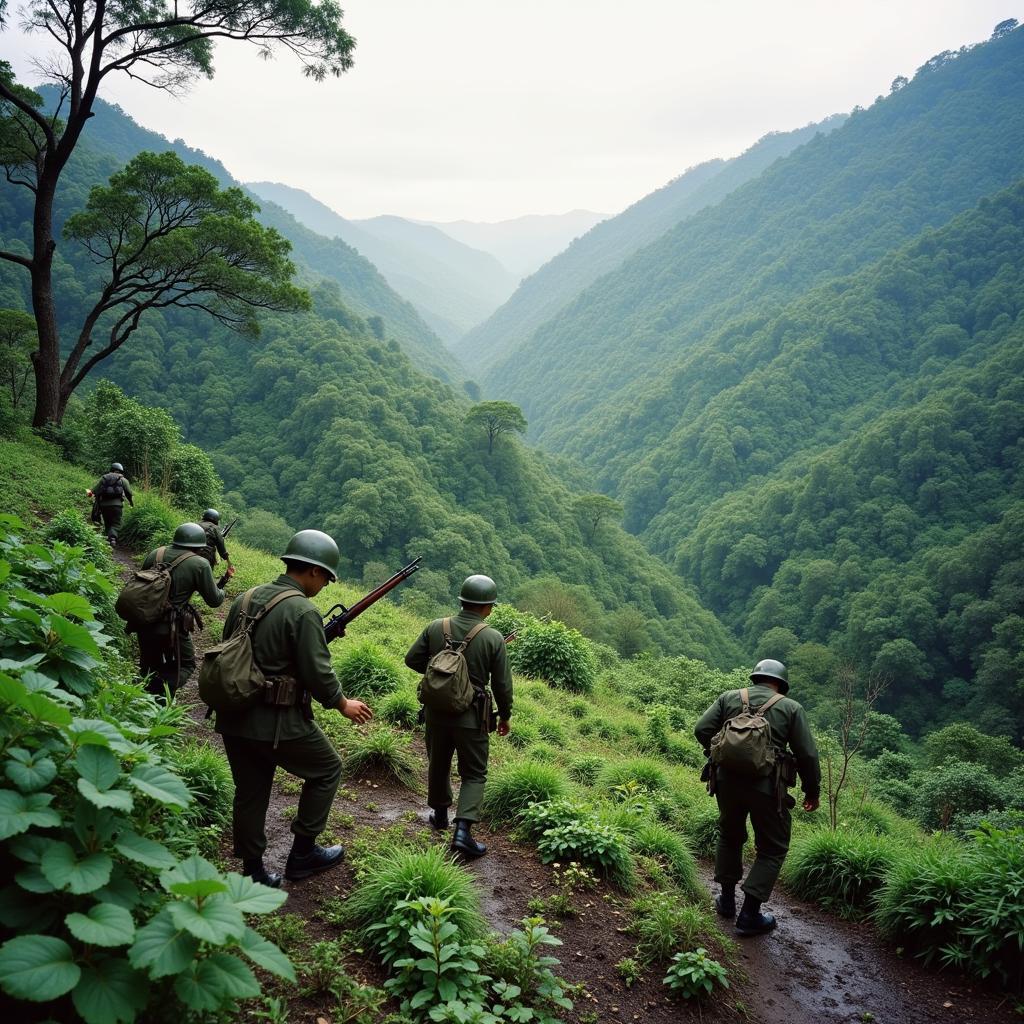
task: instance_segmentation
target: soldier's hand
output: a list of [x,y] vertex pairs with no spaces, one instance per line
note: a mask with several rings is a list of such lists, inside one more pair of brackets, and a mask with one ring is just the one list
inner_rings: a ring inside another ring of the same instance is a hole
[[802,807],[805,812],[812,812],[818,809],[820,802],[819,798],[810,799],[808,798],[803,801]]
[[497,735],[503,737],[508,735],[510,731],[510,724],[508,720],[502,719],[504,720],[499,720],[497,727]]
[[343,698],[343,702],[339,709],[344,716],[356,724],[364,724],[368,722],[373,718],[373,714],[371,710],[366,704],[359,700]]
[[224,574],[228,579],[232,578],[235,574],[235,567],[229,563]]

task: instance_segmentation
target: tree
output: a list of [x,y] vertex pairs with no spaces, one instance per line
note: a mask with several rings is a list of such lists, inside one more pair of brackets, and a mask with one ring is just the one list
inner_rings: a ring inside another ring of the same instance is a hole
[[581,496],[574,501],[572,506],[573,512],[580,524],[589,543],[593,542],[597,530],[601,522],[610,517],[621,517],[624,510],[620,503],[606,495],[598,493],[593,493]]
[[526,431],[528,424],[520,408],[511,402],[503,401],[486,401],[474,405],[466,415],[465,422],[469,427],[481,427],[486,431],[488,438],[488,455],[492,454],[495,440],[502,434],[512,432],[522,434]]
[[[43,33],[53,41],[51,53],[38,61],[47,79],[56,85],[60,96],[53,112],[41,112],[41,97],[15,82],[8,64],[0,64],[0,156],[8,181],[33,193],[33,233],[29,254],[11,249],[0,251],[0,257],[25,269],[30,274],[32,301],[40,338],[33,358],[37,390],[34,426],[61,419],[61,345],[52,280],[55,241],[53,225],[55,199],[61,177],[90,117],[101,86],[109,76],[121,73],[162,90],[180,92],[199,76],[212,77],[214,41],[233,40],[254,44],[265,57],[282,48],[298,58],[306,75],[317,80],[340,75],[351,67],[354,41],[341,26],[342,11],[333,0],[155,0],[149,3],[106,4],[106,0],[29,0],[23,12],[23,25],[29,31]],[[3,25],[4,5],[0,5],[0,21]]]
[[32,369],[31,354],[36,348],[36,327],[34,318],[25,312],[3,308],[0,312],[0,382],[5,392],[10,394],[12,408],[17,409],[24,394]]

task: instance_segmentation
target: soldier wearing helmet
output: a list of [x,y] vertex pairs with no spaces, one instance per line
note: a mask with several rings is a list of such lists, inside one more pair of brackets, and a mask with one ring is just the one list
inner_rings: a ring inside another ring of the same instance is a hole
[[204,511],[200,525],[204,531],[207,540],[201,555],[210,562],[212,568],[216,567],[218,553],[225,562],[230,562],[223,535],[219,527],[220,515],[216,509],[209,508]]
[[503,635],[485,623],[497,600],[497,587],[490,577],[475,574],[464,581],[459,594],[461,609],[457,616],[431,621],[408,651],[404,662],[415,671],[424,673],[431,658],[449,644],[457,645],[469,638],[464,654],[472,683],[479,697],[467,710],[457,714],[424,707],[426,744],[428,756],[428,800],[430,824],[439,832],[448,828],[448,813],[453,800],[450,778],[453,757],[457,757],[457,769],[461,782],[454,822],[452,849],[468,857],[482,857],[487,848],[472,837],[471,827],[480,817],[489,754],[490,698],[487,689],[489,683],[497,709],[497,735],[507,736],[513,700],[512,679]]
[[290,826],[294,837],[283,875],[290,880],[301,880],[338,864],[345,853],[341,845],[322,847],[315,842],[325,826],[342,773],[341,757],[313,719],[312,699],[361,725],[373,718],[370,710],[362,701],[345,698],[332,666],[321,615],[311,601],[327,585],[336,581],[340,552],[331,536],[316,530],[302,530],[291,538],[282,557],[286,570],[272,582],[253,588],[234,600],[226,619],[223,638],[228,639],[239,625],[265,613],[251,629],[253,659],[273,686],[265,703],[234,712],[217,712],[215,728],[222,736],[235,784],[233,811],[234,854],[242,860],[244,874],[263,884],[279,887],[283,876],[266,868],[262,859],[267,845],[265,822],[276,767],[304,780],[296,814]]
[[190,634],[202,627],[202,619],[190,603],[192,596],[198,593],[209,607],[219,607],[225,599],[223,588],[234,571],[231,567],[218,583],[214,579],[210,564],[200,555],[207,539],[202,527],[194,523],[184,523],[176,529],[171,545],[156,549],[146,556],[142,567],[147,569],[161,563],[171,566],[170,608],[164,620],[138,628],[141,674],[148,677],[147,690],[155,695],[163,695],[165,685],[172,695],[189,678],[196,666],[194,649]]
[[126,498],[130,505],[134,504],[130,484],[125,476],[122,464],[118,462],[112,462],[108,472],[103,475],[92,489],[87,489],[86,494],[94,500],[92,520],[98,523],[101,516],[108,541],[111,546],[115,546],[123,512],[123,504]]
[[[715,899],[716,911],[723,917],[734,918],[739,935],[755,935],[771,931],[776,925],[775,917],[760,910],[770,896],[789,847],[791,831],[790,809],[796,803],[785,791],[798,774],[804,791],[803,810],[810,813],[819,806],[820,772],[818,753],[802,705],[787,696],[789,685],[787,668],[779,660],[760,660],[750,674],[751,687],[722,693],[695,725],[695,736],[708,754],[720,742],[725,724],[746,714],[768,721],[766,739],[771,749],[756,769],[745,768],[724,762],[726,757],[712,758],[708,766],[709,789],[718,801],[720,831],[716,854],[715,877],[722,891]],[[747,838],[746,824],[748,816],[754,832],[756,856],[742,886],[745,897],[740,913],[736,915],[735,888],[743,876],[742,851]],[[761,730],[743,730],[749,736]],[[764,766],[774,760],[774,768]]]

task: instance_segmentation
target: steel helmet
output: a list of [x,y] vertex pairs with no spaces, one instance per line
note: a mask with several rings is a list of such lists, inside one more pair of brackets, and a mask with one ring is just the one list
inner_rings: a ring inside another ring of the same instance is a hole
[[292,536],[281,558],[286,562],[300,562],[317,566],[327,571],[333,582],[337,577],[338,564],[340,560],[340,551],[335,541],[328,534],[315,530],[302,530]]
[[497,590],[495,582],[488,576],[479,574],[468,577],[462,585],[459,596],[461,601],[468,604],[485,605],[494,604],[497,600]]
[[789,691],[788,672],[784,664],[776,660],[767,659],[757,662],[750,676],[751,681],[755,681],[759,677],[768,678],[778,683],[780,692],[785,694]]
[[179,526],[174,533],[173,544],[178,547],[193,549],[203,549],[207,543],[206,535],[202,527],[195,523],[184,523]]
[[110,466],[110,471],[113,472],[124,473],[123,465],[118,462],[112,462]]
[[220,513],[215,509],[210,508],[204,511],[202,518],[207,521],[218,524],[220,520]]

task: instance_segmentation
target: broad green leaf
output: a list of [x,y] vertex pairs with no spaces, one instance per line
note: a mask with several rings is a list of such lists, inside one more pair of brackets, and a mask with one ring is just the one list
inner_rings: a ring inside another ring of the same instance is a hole
[[244,932],[239,942],[239,947],[256,965],[287,980],[294,982],[296,978],[294,968],[287,956],[272,942],[266,939],[253,929],[247,927]]
[[173,883],[170,888],[172,893],[194,899],[201,899],[217,893],[227,892],[227,885],[218,879],[199,879],[191,881]]
[[176,926],[188,931],[197,938],[220,946],[232,939],[238,940],[245,931],[245,923],[241,912],[230,903],[224,894],[216,894],[205,899],[201,906],[185,901],[174,902],[169,905],[169,913]]
[[127,910],[111,903],[97,903],[86,914],[76,913],[67,914],[65,923],[72,934],[81,941],[95,946],[112,947],[126,945],[134,941],[135,927],[131,913]]
[[120,754],[126,754],[134,752],[138,745],[127,739],[117,727],[101,719],[87,719],[75,718],[71,724],[69,730],[73,735],[76,743],[80,745],[93,745],[107,747]]
[[0,890],[0,923],[13,930],[27,929],[34,932],[47,930],[58,916],[56,906],[53,901],[42,899],[16,885],[9,885]]
[[43,604],[46,608],[64,616],[71,615],[84,620],[92,620],[94,616],[91,605],[87,599],[78,594],[61,592],[48,596],[44,599]]
[[140,903],[141,897],[140,890],[126,873],[121,865],[115,864],[110,882],[92,894],[96,900],[109,903],[122,907],[127,910],[132,910]]
[[[101,808],[109,808],[129,812],[134,808],[134,801],[131,793],[122,789],[112,789],[101,791],[87,779],[79,778],[77,782],[77,787],[82,796],[95,806]],[[103,748],[88,747],[84,750],[98,750]]]
[[81,652],[92,658],[99,658],[100,650],[91,632],[83,626],[72,622],[59,615],[54,614],[49,616],[50,629],[62,642],[69,650],[62,653],[64,657],[71,658],[75,652]]
[[118,760],[111,751],[100,746],[89,745],[81,748],[77,755],[75,765],[80,777],[88,781],[99,791],[106,791],[117,781],[121,774],[121,767]]
[[13,938],[0,947],[0,987],[14,998],[38,1002],[53,1000],[65,994],[78,984],[81,974],[80,969],[73,961],[71,948],[63,941],[55,937],[39,935],[27,935]]
[[214,952],[203,960],[202,964],[207,970],[217,975],[220,988],[231,998],[236,999],[251,998],[260,994],[260,986],[250,968],[234,955],[223,952]]
[[11,790],[0,790],[0,840],[6,839],[24,832],[33,826],[44,828],[60,826],[61,818],[57,811],[49,807],[54,797],[50,794],[38,793],[24,794]]
[[175,864],[170,870],[164,872],[160,877],[161,884],[168,892],[174,884],[204,879],[220,879],[220,873],[216,867],[207,860],[197,855],[193,855]]
[[41,865],[43,874],[55,886],[60,889],[66,889],[75,894],[83,894],[91,892],[103,886],[109,881],[113,867],[113,861],[106,853],[96,852],[79,859],[72,848],[67,843],[57,842],[47,849],[42,858]]
[[105,957],[82,968],[81,979],[71,995],[76,1009],[86,1024],[132,1024],[140,1010],[144,1009],[148,1000],[148,988],[145,975],[131,967],[127,961],[120,957]]
[[57,774],[57,769],[53,760],[39,751],[32,753],[21,748],[13,748],[8,751],[9,759],[5,765],[5,775],[24,793],[34,792],[49,784]]
[[172,868],[177,862],[175,857],[160,843],[138,835],[133,832],[126,832],[119,835],[114,844],[115,848],[125,857],[149,867],[157,869],[163,869]]
[[166,768],[157,765],[140,764],[133,771],[130,777],[130,782],[141,791],[160,802],[169,805],[184,808],[191,802],[191,795],[183,781]]
[[0,670],[0,700],[7,704],[19,706],[20,702],[28,691],[24,685],[18,680]]
[[41,672],[29,670],[21,673],[19,679],[28,692],[41,692],[63,699],[64,695],[59,692],[59,684],[57,680]]
[[216,1011],[226,999],[227,994],[223,987],[221,975],[217,972],[206,967],[206,961],[193,961],[178,976],[174,985],[174,990],[181,1002],[198,1013]]
[[19,887],[29,892],[40,894],[53,893],[57,889],[43,874],[39,864],[31,864],[15,874],[15,880]]
[[[23,659],[0,658],[0,671],[5,672],[15,672],[39,665],[46,658],[46,654],[35,654]],[[37,622],[40,621],[39,616],[32,613],[32,616]]]
[[251,878],[232,872],[227,875],[227,883],[229,898],[236,908],[247,914],[264,914],[277,910],[287,899],[287,892],[254,882]]
[[27,692],[19,704],[33,719],[40,723],[62,726],[70,725],[72,718],[71,712],[65,707],[55,702],[40,692]]
[[178,928],[172,921],[166,906],[147,925],[137,930],[135,942],[128,952],[129,959],[134,966],[146,969],[151,977],[157,978],[178,974],[185,970],[192,962],[200,943],[190,934]]

